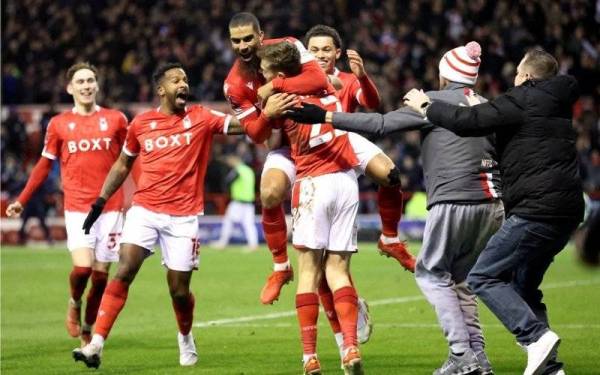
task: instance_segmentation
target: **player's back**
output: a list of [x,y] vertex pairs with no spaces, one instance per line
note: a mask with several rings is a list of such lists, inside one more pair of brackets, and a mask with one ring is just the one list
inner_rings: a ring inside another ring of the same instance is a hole
[[[65,209],[69,211],[86,212],[99,194],[106,176],[119,155],[127,133],[127,118],[119,111],[96,106],[96,111],[88,115],[80,115],[74,110],[66,111],[52,118],[48,126],[42,155],[50,159],[60,159],[62,184],[65,195]],[[106,204],[105,210],[121,210],[123,199],[122,192],[118,191]]]
[[[349,169],[357,165],[358,161],[349,142],[347,133],[333,128],[330,123],[316,124],[302,124],[289,120],[285,120],[282,127],[288,136],[291,144],[292,156],[296,165],[298,177],[317,176]],[[329,111],[341,111],[341,104],[336,96],[329,95],[322,97],[308,96],[299,98],[304,102],[318,105]]]

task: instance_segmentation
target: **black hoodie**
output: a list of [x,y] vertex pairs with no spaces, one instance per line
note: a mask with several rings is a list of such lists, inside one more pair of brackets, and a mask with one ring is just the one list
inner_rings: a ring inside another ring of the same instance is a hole
[[461,136],[478,136],[496,133],[496,144],[503,187],[503,200],[507,216],[515,214],[528,219],[551,221],[559,220],[582,221],[584,207],[582,187],[578,171],[575,146],[576,134],[572,125],[572,106],[579,96],[579,88],[576,80],[570,76],[558,76],[545,80],[530,80],[487,103],[469,107],[459,107],[440,102],[433,102],[427,111],[427,118],[434,124],[445,128]]

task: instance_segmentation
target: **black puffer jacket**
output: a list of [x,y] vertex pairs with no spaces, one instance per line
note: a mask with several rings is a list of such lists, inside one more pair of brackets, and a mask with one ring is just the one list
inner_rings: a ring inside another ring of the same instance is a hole
[[572,106],[579,96],[577,80],[570,76],[557,76],[547,80],[525,82],[492,101],[472,107],[458,107],[435,101],[427,110],[427,117],[432,123],[452,131],[461,136],[479,136],[496,132],[497,148],[503,185],[503,199],[507,216],[514,214],[530,219],[543,220],[568,220],[581,221],[584,207],[582,188],[577,165],[575,142],[576,135],[572,125]]

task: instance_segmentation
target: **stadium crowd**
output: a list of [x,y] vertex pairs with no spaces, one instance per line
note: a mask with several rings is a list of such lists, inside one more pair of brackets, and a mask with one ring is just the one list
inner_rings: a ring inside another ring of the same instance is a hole
[[[600,6],[586,0],[562,0],[549,3],[540,0],[462,1],[423,0],[410,2],[389,0],[315,2],[293,1],[222,1],[188,2],[181,0],[102,0],[91,2],[26,0],[3,3],[2,44],[2,102],[4,106],[29,103],[51,104],[70,102],[64,87],[64,69],[77,61],[88,60],[98,67],[103,96],[100,103],[127,111],[120,103],[151,102],[154,95],[150,77],[153,68],[162,62],[178,60],[190,71],[191,92],[197,101],[223,101],[222,83],[235,57],[229,45],[227,23],[232,14],[239,11],[250,11],[257,15],[267,36],[293,35],[301,38],[310,27],[319,23],[331,25],[338,29],[347,48],[355,49],[363,56],[368,73],[375,82],[381,95],[381,112],[390,111],[398,107],[405,92],[414,86],[433,90],[437,85],[437,64],[442,53],[468,40],[476,40],[482,45],[484,57],[476,88],[483,96],[492,98],[510,87],[516,64],[526,48],[539,44],[560,61],[560,72],[574,75],[581,85],[582,97],[576,105],[574,123],[579,134],[578,142],[587,190],[598,200],[599,185],[600,39],[597,31],[600,25]],[[26,151],[20,149],[25,128],[14,112],[6,111],[2,121],[2,190],[10,195],[22,186],[20,167],[27,169]],[[423,184],[419,158],[419,133],[412,132],[378,143],[402,170],[404,191],[423,190]],[[237,141],[225,141],[213,149],[213,155],[236,153],[257,170],[261,168],[266,152],[241,138]],[[224,192],[226,188],[218,182],[226,173],[225,164],[217,162],[210,167],[208,192]],[[362,179],[361,192],[376,189],[370,181]],[[370,213],[375,209],[373,201],[362,208]]]

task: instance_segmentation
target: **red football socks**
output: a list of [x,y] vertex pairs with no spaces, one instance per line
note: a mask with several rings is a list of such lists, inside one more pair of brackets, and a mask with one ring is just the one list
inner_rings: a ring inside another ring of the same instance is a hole
[[173,298],[172,303],[174,309],[179,330],[182,335],[188,335],[191,329],[193,321],[194,309],[195,303],[195,299],[194,295],[190,292],[187,299],[177,302]]
[[353,346],[357,346],[357,335],[356,331],[357,327],[358,309],[358,298],[355,289],[351,286],[347,286],[336,290],[333,294],[335,310],[336,310],[341,327],[344,340],[344,349]]
[[117,279],[113,279],[108,284],[102,298],[98,312],[98,316],[96,322],[95,332],[106,339],[110,331],[120,312],[124,306],[127,298],[128,292],[129,284],[123,281]]
[[317,293],[304,293],[296,295],[296,307],[298,319],[301,331],[301,336],[303,347],[303,354],[312,354],[316,353],[317,335],[317,325],[319,310],[319,299]]
[[92,326],[96,319],[99,306],[104,292],[107,284],[108,277],[108,273],[100,271],[93,270],[91,276],[91,287],[88,293],[86,306],[85,313],[85,323],[90,326]]
[[83,293],[86,287],[88,279],[92,273],[92,267],[84,267],[74,266],[69,276],[70,287],[71,291],[71,298],[76,302],[80,301]]
[[398,236],[398,225],[402,216],[403,200],[402,192],[399,186],[389,186],[391,187],[380,186],[378,192],[378,200],[379,212],[382,223],[382,232],[385,237],[394,237]]
[[333,294],[328,285],[325,277],[323,277],[319,286],[318,292],[320,300],[327,318],[334,334],[341,333],[341,327],[339,323],[337,314],[335,310],[333,298]]
[[262,223],[266,242],[270,251],[271,251],[274,263],[284,263],[288,261],[287,250],[287,228],[285,218],[285,214],[283,209],[283,205],[271,208],[262,208]]

